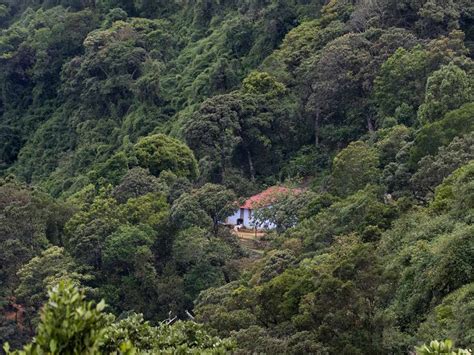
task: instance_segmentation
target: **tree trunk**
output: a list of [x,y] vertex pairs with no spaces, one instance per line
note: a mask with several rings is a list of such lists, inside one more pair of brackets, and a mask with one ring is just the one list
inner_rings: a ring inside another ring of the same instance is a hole
[[249,149],[247,147],[246,150],[248,160],[249,168],[249,170],[252,183],[253,182],[255,181],[255,171],[251,154]]
[[217,216],[212,218],[213,222],[213,231],[214,237],[217,237],[218,236],[219,228],[219,220]]
[[320,109],[317,109],[315,115],[314,126],[315,142],[315,146],[318,147],[319,147],[320,139],[319,140],[320,132]]
[[221,180],[220,182],[221,184],[225,182],[226,173],[227,165],[226,156],[224,150],[221,150],[221,154],[220,152],[221,158]]
[[367,116],[367,126],[370,133],[373,133],[375,130],[372,120],[370,116]]

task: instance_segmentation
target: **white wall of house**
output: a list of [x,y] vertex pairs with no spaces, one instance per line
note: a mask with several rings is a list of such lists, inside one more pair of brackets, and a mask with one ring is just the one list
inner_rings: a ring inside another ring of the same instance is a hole
[[253,228],[254,226],[252,218],[252,213],[254,212],[250,209],[243,209],[243,225],[247,228]]
[[237,222],[240,217],[241,211],[240,213],[240,209],[239,209],[232,215],[228,217],[227,216],[226,222],[227,224],[236,225],[237,225]]
[[242,225],[246,228],[253,228],[254,226],[252,219],[252,210],[248,209],[244,209],[242,208],[238,210],[232,215],[227,218],[226,223],[233,225],[237,225],[239,221],[240,219],[242,223],[239,223]]

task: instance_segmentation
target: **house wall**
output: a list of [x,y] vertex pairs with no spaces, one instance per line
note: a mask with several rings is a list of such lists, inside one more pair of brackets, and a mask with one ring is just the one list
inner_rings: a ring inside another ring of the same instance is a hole
[[243,223],[244,227],[249,228],[254,228],[254,225],[251,217],[252,211],[252,210],[247,209],[243,209],[243,221],[244,219]]
[[252,214],[251,210],[247,209],[240,209],[234,212],[234,214],[230,216],[226,219],[226,223],[233,225],[237,225],[238,220],[241,219],[243,220],[243,223],[242,223],[245,228],[252,228],[254,227],[253,222],[251,218],[251,214]]
[[233,225],[237,225],[237,221],[240,217],[240,213],[241,215],[240,209],[239,209],[232,215],[228,217],[227,216],[226,223]]

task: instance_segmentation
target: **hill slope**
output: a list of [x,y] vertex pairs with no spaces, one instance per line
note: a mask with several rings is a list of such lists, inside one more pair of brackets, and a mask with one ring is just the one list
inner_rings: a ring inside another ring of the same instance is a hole
[[[465,349],[474,345],[473,295],[474,241],[473,235],[474,83],[474,8],[470,1],[318,0],[148,1],[106,0],[0,1],[0,308],[0,340],[18,348],[34,337],[39,311],[47,298],[47,288],[65,279],[82,288],[89,299],[106,299],[110,312],[128,319],[118,327],[142,328],[143,339],[128,339],[139,351],[154,349],[143,333],[156,331],[126,312],[135,311],[154,323],[175,317],[186,320],[190,314],[212,335],[234,339],[223,343],[241,353],[328,353],[361,354],[408,353],[415,346],[432,340],[449,338]],[[303,188],[301,195],[281,195],[271,208],[256,213],[278,227],[265,236],[263,256],[249,265],[248,253],[220,222],[236,210],[235,202],[279,183]]]

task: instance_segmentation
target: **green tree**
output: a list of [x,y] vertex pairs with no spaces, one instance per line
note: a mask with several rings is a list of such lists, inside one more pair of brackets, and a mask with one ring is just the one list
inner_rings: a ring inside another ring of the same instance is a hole
[[110,303],[114,310],[119,311],[132,309],[144,313],[147,317],[151,317],[158,313],[160,304],[149,304],[149,299],[158,299],[158,274],[155,266],[152,248],[157,236],[149,226],[136,227],[132,226],[120,226],[116,232],[107,237],[103,249],[103,264],[101,272],[103,279],[102,283],[101,294],[110,299]]
[[191,193],[183,193],[173,204],[171,212],[171,217],[175,223],[183,228],[188,228],[194,225],[205,227],[210,226],[215,236],[217,236],[219,224],[235,211],[237,198],[233,191],[226,188],[222,185],[208,183],[198,189],[193,190]]
[[148,322],[144,320],[142,315],[138,314],[132,314],[125,318],[117,321],[108,326],[105,335],[105,343],[100,349],[107,353],[113,352],[127,344],[138,352],[169,353],[183,352],[189,354],[222,354],[233,350],[235,346],[234,342],[229,339],[220,339],[209,334],[205,329],[203,325],[196,323],[179,321],[171,325],[166,324],[166,321],[155,327]]
[[[453,62],[460,65],[469,67],[469,59],[465,57],[466,51],[463,40],[464,34],[459,31],[453,31],[447,36],[431,41],[426,46],[418,45],[410,49],[400,48],[383,63],[374,83],[374,97],[376,104],[379,118],[394,117],[398,111],[402,110],[415,113],[423,102],[428,78],[431,74],[442,66]],[[435,81],[440,83],[444,75],[439,73]],[[433,90],[436,91],[437,84],[433,83]],[[414,122],[399,122],[410,125]]]
[[192,116],[186,124],[185,131],[186,140],[190,146],[197,154],[199,158],[206,157],[215,164],[213,168],[217,170],[220,181],[225,179],[226,172],[230,166],[234,151],[241,140],[239,133],[241,129],[239,118],[240,113],[243,110],[242,103],[235,95],[222,95],[206,100]]
[[134,225],[147,225],[151,227],[156,231],[159,231],[167,222],[169,214],[169,206],[166,201],[165,196],[159,193],[150,193],[139,197],[130,199],[119,207],[118,215],[123,215],[128,223]]
[[319,51],[331,41],[343,34],[345,31],[343,22],[338,21],[334,21],[326,26],[322,26],[319,20],[312,20],[310,21],[305,21],[300,24],[287,33],[279,49],[275,50],[270,57],[265,60],[264,67],[271,69],[272,74],[278,74],[278,78],[283,77],[286,83],[293,83],[297,81],[299,70],[307,59],[311,57],[312,53]]
[[435,340],[430,342],[429,344],[425,344],[419,347],[415,348],[417,355],[429,355],[433,354],[438,355],[446,354],[451,355],[470,355],[471,351],[466,349],[462,349],[454,350],[452,341],[448,340],[442,341],[440,342]]
[[458,108],[465,104],[474,100],[474,81],[471,74],[469,74],[451,62],[448,66],[443,66],[438,70],[434,71],[427,81],[424,103],[420,107],[418,113],[419,120],[423,123],[432,122],[442,118],[448,112]]
[[316,215],[310,214],[308,218],[302,220],[294,227],[285,232],[285,236],[299,239],[303,242],[304,250],[311,251],[322,249],[333,243],[335,236],[344,235],[355,233],[363,237],[364,241],[373,241],[379,239],[383,231],[388,229],[393,221],[397,216],[397,211],[396,206],[384,203],[382,195],[384,191],[379,188],[372,186],[368,186],[363,190],[361,190],[345,198],[339,200],[332,198],[327,201],[321,201],[316,200]]
[[220,286],[229,281],[229,276],[226,267],[227,262],[234,257],[233,251],[226,241],[220,238],[210,238],[209,231],[204,230],[194,227],[183,231],[177,236],[173,243],[173,258],[178,274],[183,276],[183,284],[188,302],[193,300],[198,296],[200,292],[210,287]]
[[474,320],[469,309],[472,308],[474,300],[474,284],[470,283],[452,292],[443,299],[441,303],[431,310],[425,321],[423,321],[417,331],[417,339],[456,339],[456,344],[461,347],[469,348],[471,344],[471,337],[469,333],[474,325]]
[[[207,170],[205,175],[209,180],[221,183],[227,183],[232,178],[227,175],[233,167],[247,172],[252,181],[259,175],[265,174],[269,171],[278,172],[284,158],[292,153],[298,143],[298,138],[307,136],[302,126],[300,130],[301,118],[296,109],[294,99],[283,86],[272,77],[263,73],[253,73],[247,78],[246,85],[241,92],[234,92],[230,94],[216,96],[205,101],[189,118],[185,126],[185,134],[187,142],[194,150]],[[253,91],[247,94],[246,90]]]
[[236,208],[236,196],[233,191],[227,189],[221,185],[211,184],[206,184],[198,190],[196,190],[195,195],[200,206],[212,220],[214,235],[217,235],[219,224],[225,220],[225,218],[232,214]]
[[[307,73],[311,79],[310,86],[310,93],[305,107],[314,119],[313,126],[316,146],[318,146],[322,135],[321,126],[323,122],[335,122],[349,118],[353,118],[352,122],[343,122],[357,129],[367,123],[367,130],[373,131],[373,121],[368,113],[366,117],[367,121],[357,122],[360,118],[357,110],[365,105],[364,100],[367,94],[363,84],[365,67],[369,65],[372,59],[369,50],[371,43],[363,35],[353,34],[347,34],[337,38],[324,47],[322,51],[313,57]],[[350,137],[334,137],[333,140],[347,139]],[[329,130],[328,134],[334,133]]]
[[197,198],[191,193],[183,193],[180,197],[175,200],[171,208],[171,212],[170,216],[172,223],[181,229],[186,229],[194,226],[206,228],[212,228],[212,220],[201,207]]
[[264,72],[252,72],[243,80],[242,85],[242,91],[247,94],[254,95],[258,95],[260,94],[272,96],[279,96],[283,94],[285,90],[285,86],[281,83],[275,80],[275,78],[268,73]]
[[334,158],[331,179],[331,187],[336,194],[342,196],[347,196],[363,188],[368,184],[377,182],[379,174],[378,168],[379,160],[376,150],[370,147],[364,142],[358,141],[350,144],[344,149]]
[[196,161],[192,152],[184,143],[165,135],[161,134],[141,138],[134,147],[134,149],[138,162],[141,167],[149,169],[152,175],[157,176],[163,171],[169,170],[178,176],[186,177],[192,179],[196,178],[198,174],[197,165]]
[[8,294],[12,294],[13,290],[19,286],[19,269],[34,257],[39,255],[52,244],[63,244],[62,233],[66,220],[71,216],[71,209],[69,205],[60,203],[48,196],[25,185],[19,183],[10,177],[4,180],[0,178],[0,282],[2,291]]
[[49,290],[49,298],[41,312],[41,321],[38,326],[36,336],[33,341],[25,346],[23,350],[11,351],[8,342],[4,347],[5,353],[22,355],[47,353],[52,354],[95,354],[104,352],[134,354],[138,352],[159,352],[170,353],[183,352],[193,354],[207,353],[212,354],[222,354],[231,351],[235,348],[235,343],[229,339],[221,339],[208,334],[202,325],[192,322],[177,322],[171,325],[164,322],[158,327],[154,327],[144,320],[142,315],[133,314],[121,320],[114,322],[114,316],[103,312],[106,303],[102,300],[98,305],[85,300],[84,292],[71,284],[66,282],[61,282]]
[[474,164],[472,160],[470,162],[454,171],[451,175],[446,178],[441,185],[436,188],[434,198],[430,207],[435,211],[442,212],[451,211],[459,218],[463,216],[469,216],[474,207],[472,201],[472,177],[474,173]]
[[421,160],[424,156],[431,155],[435,155],[440,147],[449,145],[454,138],[467,134],[473,131],[474,123],[474,103],[469,103],[464,105],[460,108],[447,113],[441,120],[426,125],[419,130],[416,135],[413,144],[410,148],[408,162],[411,168],[415,168],[417,162]]
[[424,89],[427,78],[427,73],[431,70],[429,52],[420,46],[418,46],[410,50],[400,48],[382,65],[380,73],[375,82],[375,90],[374,94],[377,101],[378,110],[381,117],[393,116],[397,108],[404,104],[415,111],[422,102]]
[[161,192],[164,188],[163,183],[156,177],[150,174],[148,170],[140,167],[137,167],[130,169],[117,186],[114,188],[113,193],[114,198],[120,203],[124,203],[131,198],[136,198],[151,193]]
[[81,283],[90,280],[91,276],[87,274],[86,269],[81,267],[67,254],[63,248],[54,246],[43,251],[40,255],[33,258],[18,270],[19,284],[15,292],[18,302],[24,305],[27,315],[25,321],[31,324],[38,311],[47,299],[47,291],[62,280],[72,282],[77,285]]
[[118,227],[126,222],[125,217],[119,213],[117,201],[109,196],[104,189],[91,203],[85,206],[83,210],[77,212],[67,223],[65,227],[66,240],[65,243],[66,250],[78,261],[82,263],[93,267],[97,270],[100,270],[102,265],[102,255],[104,243],[109,235],[116,231]]
[[[78,100],[89,107],[95,113],[99,115],[113,116],[114,118],[123,117],[133,101],[134,95],[134,84],[143,72],[144,64],[147,58],[147,52],[141,45],[136,42],[138,35],[137,31],[128,23],[121,21],[115,23],[110,29],[101,30],[90,32],[84,41],[85,53],[68,62],[63,69],[62,74],[63,84],[62,89],[64,94],[69,98]],[[106,99],[106,104],[101,103],[99,98]]]
[[413,186],[415,195],[422,199],[429,195],[434,194],[435,188],[447,177],[454,171],[474,158],[474,136],[470,134],[461,138],[457,137],[446,147],[440,147],[436,156],[429,155],[422,158],[418,163],[418,169],[411,179]]
[[42,9],[25,11],[21,16],[21,21],[13,21],[12,25],[1,34],[0,39],[1,44],[0,53],[0,65],[2,69],[0,75],[1,108],[2,116],[0,127],[2,146],[0,158],[0,164],[11,165],[17,158],[20,150],[24,145],[27,139],[51,114],[57,106],[59,100],[57,96],[61,81],[60,73],[63,65],[73,57],[81,52],[83,42],[88,33],[98,25],[97,14],[89,10],[77,12],[69,12],[65,8],[58,6],[48,10]]
[[381,66],[397,48],[410,48],[418,41],[413,35],[406,31],[400,29],[380,30],[372,29],[362,33],[352,33],[341,35],[313,53],[309,58],[304,61],[298,77],[301,91],[298,95],[303,98],[307,118],[311,120],[312,128],[314,132],[316,147],[322,142],[335,146],[342,141],[349,142],[367,131],[372,133],[376,128],[377,121],[372,98],[375,78],[381,70]]
[[136,257],[140,255],[141,250],[149,249],[152,245],[154,241],[152,232],[150,229],[124,226],[119,228],[116,232],[110,235],[105,242],[103,253],[104,271],[110,270],[113,273],[119,273],[132,271],[136,262]]
[[321,255],[314,258],[315,265],[311,272],[314,278],[312,290],[302,300],[300,304],[300,314],[293,319],[297,326],[310,330],[314,329],[318,340],[335,352],[376,354],[381,352],[382,326],[374,315],[376,310],[377,290],[379,286],[381,269],[380,260],[374,256],[374,246],[369,243],[362,243],[359,238],[353,235],[339,237],[325,255]]
[[127,172],[129,167],[129,163],[126,154],[121,152],[114,155],[103,163],[98,163],[96,169],[92,170],[88,175],[90,179],[98,184],[103,185],[109,184],[116,185],[119,183],[122,178]]
[[275,225],[278,231],[282,232],[296,225],[300,219],[301,215],[305,212],[313,198],[315,197],[315,194],[307,191],[294,191],[290,189],[288,191],[277,194],[270,208],[264,208],[267,206],[261,206],[255,209],[253,218],[257,221],[268,221],[274,225]]
[[93,354],[98,352],[100,347],[104,340],[105,331],[105,327],[107,323],[107,317],[102,312],[105,307],[104,300],[97,304],[85,301],[85,296],[84,292],[79,290],[70,283],[65,282],[61,282],[48,291],[49,299],[44,306],[41,312],[41,320],[38,326],[36,335],[32,343],[25,346],[23,350],[10,352],[8,345],[4,348],[8,354],[39,354],[43,353],[58,354]]

